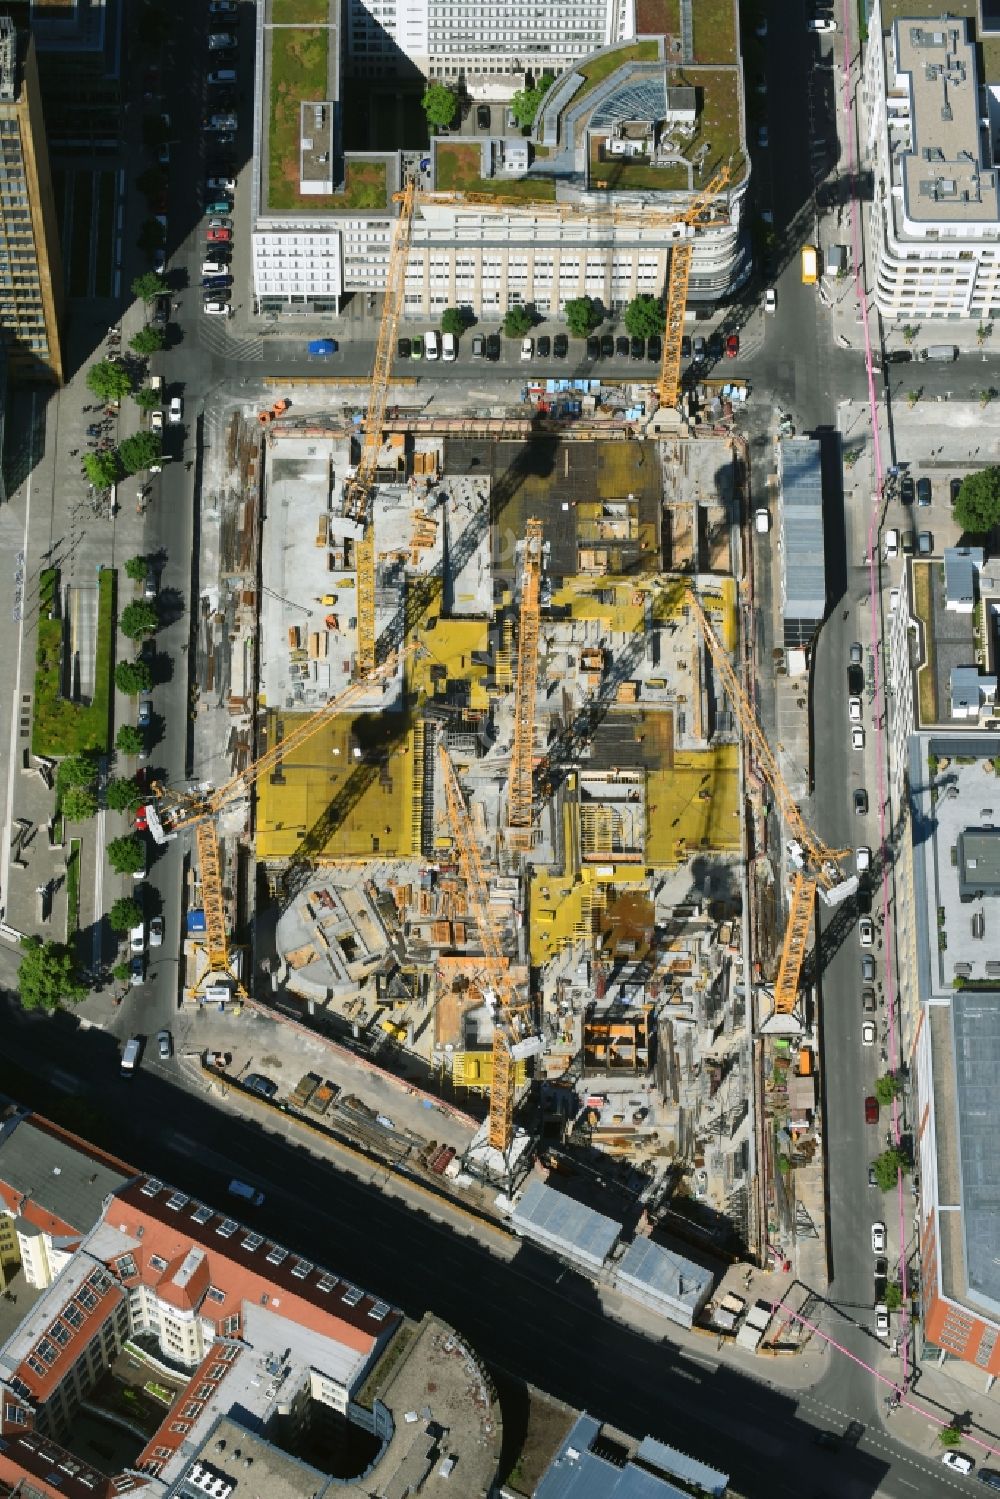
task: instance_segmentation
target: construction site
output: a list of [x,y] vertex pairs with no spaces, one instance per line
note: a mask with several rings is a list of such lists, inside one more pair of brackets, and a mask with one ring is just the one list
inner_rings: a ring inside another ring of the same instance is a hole
[[[195,737],[219,773],[183,791],[159,787],[149,826],[158,840],[194,831],[197,853],[188,877],[185,992],[189,1003],[278,1014],[468,1121],[465,1149],[448,1148],[451,1188],[486,1188],[512,1211],[530,1176],[558,1178],[562,1199],[591,1214],[608,1190],[625,1191],[644,1219],[712,1256],[764,1255],[769,1230],[795,1214],[794,1191],[776,1180],[775,1153],[788,1110],[808,1111],[789,1128],[816,1126],[813,1067],[778,1118],[773,1085],[801,1028],[800,988],[816,896],[840,889],[835,860],[808,830],[754,716],[748,684],[745,455],[730,433],[697,426],[678,409],[677,373],[684,285],[670,287],[662,371],[656,387],[622,392],[623,421],[575,417],[563,430],[514,419],[431,417],[389,403],[392,364],[412,193],[401,212],[372,379],[366,392],[342,393],[320,379],[261,410],[229,409],[213,476],[214,506],[203,544],[219,580],[202,594],[204,646]],[[790,919],[781,924],[767,829],[769,793],[791,843]]]

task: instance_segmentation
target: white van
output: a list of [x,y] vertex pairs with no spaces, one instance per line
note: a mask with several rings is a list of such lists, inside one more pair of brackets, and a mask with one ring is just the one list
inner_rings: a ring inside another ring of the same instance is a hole
[[446,332],[442,336],[442,356],[444,361],[449,362],[456,360],[457,348],[456,339],[454,335]]
[[265,1200],[264,1194],[250,1185],[238,1179],[234,1179],[229,1182],[228,1192],[233,1196],[249,1202],[256,1207],[261,1206]]
[[126,1041],[121,1058],[121,1072],[126,1075],[133,1075],[137,1069],[141,1053],[141,1040],[136,1037],[131,1037]]
[[440,350],[438,335],[436,331],[432,330],[425,335],[424,342],[424,350],[425,358],[429,361],[435,361],[439,358]]

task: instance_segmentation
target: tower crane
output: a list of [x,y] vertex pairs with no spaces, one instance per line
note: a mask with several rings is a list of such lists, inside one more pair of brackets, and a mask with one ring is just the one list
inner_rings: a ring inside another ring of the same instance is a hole
[[541,1039],[530,1029],[530,1001],[518,991],[510,976],[508,961],[504,954],[499,929],[490,908],[487,884],[478,846],[454,767],[443,741],[438,746],[449,821],[467,891],[482,942],[494,1005],[493,1018],[494,1024],[488,1136],[490,1145],[507,1157],[514,1135],[513,1115],[516,1087],[516,1063],[541,1050]]
[[857,877],[842,878],[839,864],[851,851],[829,849],[809,827],[787,785],[750,702],[717,635],[693,589],[687,589],[686,601],[699,627],[717,673],[722,682],[745,735],[751,741],[758,768],[771,787],[785,824],[792,836],[791,851],[796,870],[792,885],[788,920],[774,993],[775,1011],[790,1015],[796,1007],[804,960],[812,924],[817,890],[831,906],[856,891]]
[[345,489],[344,506],[346,516],[362,528],[356,544],[358,633],[355,672],[359,679],[367,678],[375,669],[376,633],[375,600],[375,542],[373,525],[372,496],[382,440],[394,345],[405,294],[405,272],[409,252],[416,189],[412,179],[396,198],[402,205],[394,228],[386,278],[386,284],[370,386],[369,400],[359,462]]
[[363,680],[353,682],[316,712],[295,725],[290,732],[220,787],[192,793],[178,791],[153,783],[156,803],[146,808],[148,827],[156,843],[162,844],[182,830],[194,829],[198,853],[206,931],[205,946],[210,974],[229,974],[230,948],[226,924],[217,827],[217,818],[249,793],[259,779],[322,729],[329,720],[369,693],[373,687],[390,679],[403,658],[414,649],[413,645],[390,657]]
[[540,588],[543,542],[543,524],[538,518],[527,520],[521,590],[517,663],[514,703],[514,732],[508,786],[508,842],[513,849],[525,849],[531,846],[533,811],[533,757],[540,618]]

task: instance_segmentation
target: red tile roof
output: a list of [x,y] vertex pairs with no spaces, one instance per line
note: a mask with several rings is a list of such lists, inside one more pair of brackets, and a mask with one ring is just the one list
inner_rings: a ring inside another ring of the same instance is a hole
[[[375,1342],[398,1324],[402,1315],[392,1307],[232,1219],[151,1178],[142,1178],[117,1192],[106,1210],[106,1222],[138,1243],[132,1253],[136,1274],[129,1274],[121,1256],[110,1262],[124,1284],[144,1283],[173,1304],[195,1309],[214,1320],[220,1333],[225,1319],[238,1313],[244,1302],[280,1307],[281,1314],[364,1355],[374,1349]],[[184,1285],[175,1284],[179,1270],[186,1272]]]
[[147,1482],[136,1474],[123,1473],[110,1477],[93,1468],[50,1440],[32,1432],[8,1438],[0,1455],[0,1480],[13,1486],[28,1478],[34,1492],[49,1499],[110,1499],[142,1491],[148,1487]]
[[43,1403],[62,1380],[85,1346],[123,1298],[123,1291],[100,1266],[95,1266],[88,1277],[66,1301],[13,1375],[37,1402]]
[[214,1345],[206,1356],[184,1391],[174,1403],[164,1422],[135,1462],[136,1469],[155,1475],[159,1474],[164,1464],[171,1459],[184,1443],[194,1423],[200,1419],[208,1402],[214,1398],[222,1381],[242,1352],[236,1343],[225,1342]]

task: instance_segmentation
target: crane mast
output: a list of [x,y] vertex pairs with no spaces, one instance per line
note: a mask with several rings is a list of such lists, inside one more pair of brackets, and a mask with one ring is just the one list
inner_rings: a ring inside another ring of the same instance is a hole
[[751,745],[757,766],[771,788],[786,826],[797,845],[797,857],[802,866],[793,880],[788,917],[774,995],[776,1012],[790,1015],[796,1007],[818,890],[851,892],[857,881],[840,882],[838,863],[848,851],[828,849],[809,827],[787,785],[754,711],[725,650],[694,591],[689,588],[685,596],[741,727]]
[[521,591],[517,664],[514,701],[514,731],[508,787],[508,842],[513,849],[525,849],[531,847],[533,812],[533,758],[540,619],[540,588],[543,548],[543,526],[541,520],[532,518],[527,521]]

